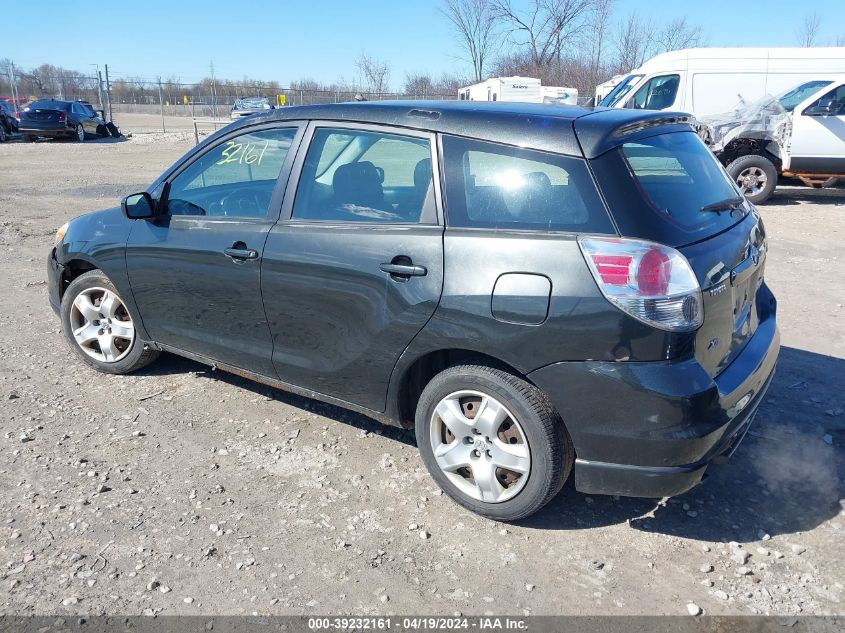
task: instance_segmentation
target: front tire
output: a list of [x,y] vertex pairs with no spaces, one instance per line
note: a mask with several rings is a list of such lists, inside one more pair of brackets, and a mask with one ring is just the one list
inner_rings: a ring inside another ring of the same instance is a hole
[[159,353],[138,338],[134,324],[135,320],[108,277],[99,270],[93,270],[79,276],[69,286],[62,297],[61,312],[62,329],[68,343],[85,363],[100,372],[112,374],[126,374],[142,368],[154,361]]
[[529,516],[544,506],[559,492],[571,471],[575,459],[572,444],[559,415],[543,392],[523,379],[505,371],[482,365],[460,365],[445,370],[433,378],[424,389],[417,406],[415,427],[418,447],[428,471],[443,491],[459,504],[477,514],[499,521],[515,521]]
[[73,140],[80,143],[85,141],[86,135],[82,124],[77,124],[75,130]]
[[725,169],[743,193],[746,199],[753,204],[758,204],[768,200],[777,185],[778,175],[777,169],[773,163],[765,157],[754,154],[749,154],[738,158],[730,163]]

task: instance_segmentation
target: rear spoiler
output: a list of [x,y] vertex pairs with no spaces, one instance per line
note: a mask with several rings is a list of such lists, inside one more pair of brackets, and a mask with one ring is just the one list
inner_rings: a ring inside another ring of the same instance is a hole
[[684,131],[695,131],[696,120],[693,115],[685,113],[657,111],[636,111],[625,109],[600,109],[574,120],[574,128],[585,157],[589,159],[595,158],[624,143],[664,133]]

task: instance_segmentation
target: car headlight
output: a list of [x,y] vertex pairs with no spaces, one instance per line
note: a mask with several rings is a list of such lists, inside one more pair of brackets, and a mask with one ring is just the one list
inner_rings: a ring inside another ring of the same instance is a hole
[[55,237],[54,244],[57,245],[62,241],[67,231],[68,227],[68,223],[66,221],[57,231]]

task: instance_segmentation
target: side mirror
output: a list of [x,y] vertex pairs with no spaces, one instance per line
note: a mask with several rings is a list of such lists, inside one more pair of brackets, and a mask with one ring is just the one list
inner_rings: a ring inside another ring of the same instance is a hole
[[122,210],[125,216],[130,219],[146,219],[154,217],[155,213],[155,203],[150,194],[145,191],[140,193],[132,194],[123,199],[121,205]]
[[828,99],[819,102],[818,105],[811,106],[804,110],[803,114],[807,116],[828,116],[836,113],[836,102],[832,99]]

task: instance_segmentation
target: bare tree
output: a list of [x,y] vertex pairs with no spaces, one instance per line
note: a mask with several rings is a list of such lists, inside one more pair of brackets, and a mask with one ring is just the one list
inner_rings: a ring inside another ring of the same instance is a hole
[[585,83],[594,87],[599,83],[599,77],[602,70],[602,62],[604,58],[604,46],[613,6],[615,0],[595,0],[589,23],[589,41],[590,47],[588,75],[585,79]]
[[686,17],[681,17],[673,20],[656,32],[653,43],[656,52],[665,52],[700,46],[703,42],[702,29],[700,25],[692,25],[688,23]]
[[497,20],[490,0],[445,0],[441,12],[447,17],[460,40],[460,44],[467,56],[473,68],[474,80],[479,81],[484,80],[484,69],[493,48],[498,43]]
[[380,94],[387,92],[390,73],[390,68],[386,62],[376,59],[363,52],[356,61],[356,67],[361,75],[364,86],[366,91]]
[[615,60],[613,66],[613,70],[618,73],[624,73],[640,66],[652,54],[655,35],[655,29],[653,23],[642,19],[635,13],[631,13],[626,19],[619,24],[615,37],[614,45],[615,49]]
[[810,47],[815,46],[820,26],[821,20],[818,14],[814,13],[805,16],[802,24],[797,31],[796,35],[799,45],[806,47]]
[[515,9],[511,0],[490,0],[496,18],[502,20],[519,44],[527,48],[535,73],[543,68],[560,61],[564,48],[569,44],[569,40],[586,19],[595,0],[531,0],[526,9]]

